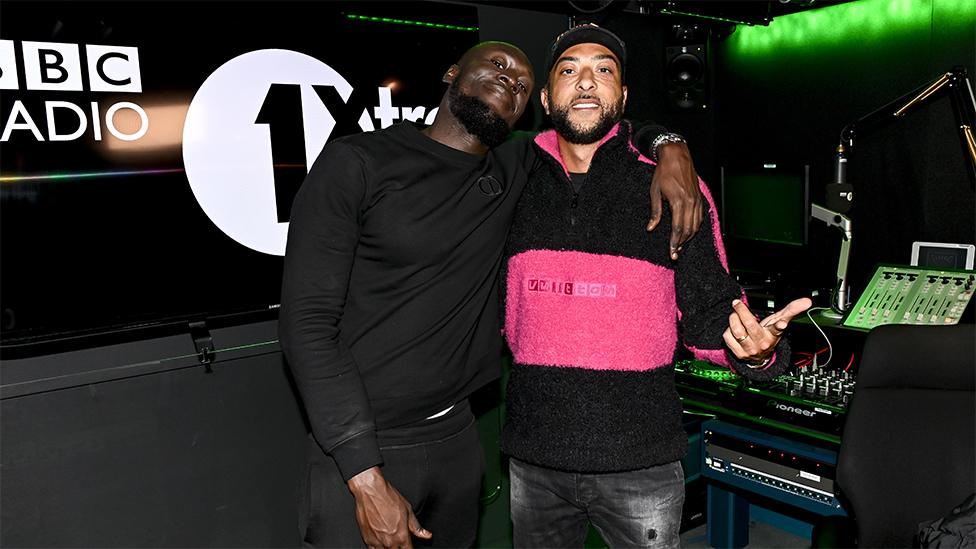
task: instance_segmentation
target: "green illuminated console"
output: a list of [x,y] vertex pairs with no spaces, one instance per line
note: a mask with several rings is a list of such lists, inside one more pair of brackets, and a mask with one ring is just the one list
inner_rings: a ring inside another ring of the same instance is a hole
[[957,324],[976,291],[976,271],[966,270],[942,270],[929,268],[889,265],[879,265],[867,287],[842,324],[847,327],[869,330],[879,325],[890,324],[945,325]]
[[735,373],[728,369],[708,362],[692,360],[683,363],[683,367],[687,368],[688,373],[698,377],[723,382],[735,382],[739,379]]
[[839,445],[846,409],[854,393],[855,381],[854,376],[840,368],[823,368],[812,365],[796,371],[785,373],[767,382],[750,382],[724,367],[700,360],[682,360],[675,364],[676,385],[685,408],[691,411],[696,410],[727,419],[776,430],[785,434],[792,434]]

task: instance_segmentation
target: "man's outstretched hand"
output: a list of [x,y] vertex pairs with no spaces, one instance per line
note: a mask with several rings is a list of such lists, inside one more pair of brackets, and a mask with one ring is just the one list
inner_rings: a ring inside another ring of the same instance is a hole
[[356,518],[365,544],[370,548],[394,548],[409,549],[413,547],[411,535],[428,540],[433,535],[420,525],[409,502],[385,479],[379,467],[372,467],[352,477],[347,483],[356,501]]
[[660,222],[662,213],[662,196],[667,200],[672,212],[672,228],[670,240],[670,254],[672,259],[677,259],[681,248],[699,229],[704,216],[704,200],[699,187],[699,180],[692,161],[690,152],[685,143],[671,143],[661,146],[658,152],[658,163],[650,186],[651,217],[647,227],[648,232],[654,230]]
[[729,325],[723,335],[724,342],[738,359],[755,364],[763,362],[770,358],[791,320],[811,307],[812,301],[805,297],[792,301],[782,309],[768,316],[760,321],[752,314],[747,305],[740,300],[733,300],[733,311],[729,316]]

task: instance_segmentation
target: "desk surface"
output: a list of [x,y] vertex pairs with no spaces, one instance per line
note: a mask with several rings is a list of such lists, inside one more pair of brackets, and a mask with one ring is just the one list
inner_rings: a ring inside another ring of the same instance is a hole
[[837,314],[828,309],[823,309],[812,312],[809,317],[805,313],[798,316],[793,320],[793,323],[810,326],[812,324],[810,318],[811,316],[814,322],[823,329],[839,329],[862,333],[866,333],[870,330],[855,328],[843,325],[844,318],[838,318],[829,315]]

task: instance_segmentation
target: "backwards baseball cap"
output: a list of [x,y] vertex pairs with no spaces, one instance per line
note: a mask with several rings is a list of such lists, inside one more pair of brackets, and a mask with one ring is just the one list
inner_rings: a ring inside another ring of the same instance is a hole
[[620,64],[622,82],[624,76],[626,61],[626,47],[623,41],[614,33],[593,23],[586,23],[574,27],[562,33],[555,38],[549,48],[546,66],[547,76],[551,71],[563,52],[576,45],[587,43],[594,43],[602,45],[612,52],[617,58]]

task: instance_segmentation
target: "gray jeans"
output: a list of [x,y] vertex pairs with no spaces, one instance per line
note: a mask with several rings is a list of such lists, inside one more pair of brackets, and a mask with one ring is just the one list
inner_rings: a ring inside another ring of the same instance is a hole
[[590,474],[566,472],[533,465],[512,458],[510,462],[511,500],[514,546],[520,548],[583,547],[588,524],[592,524],[610,547],[679,548],[679,533],[684,493],[684,475],[680,461],[639,470],[617,473],[598,473]]

